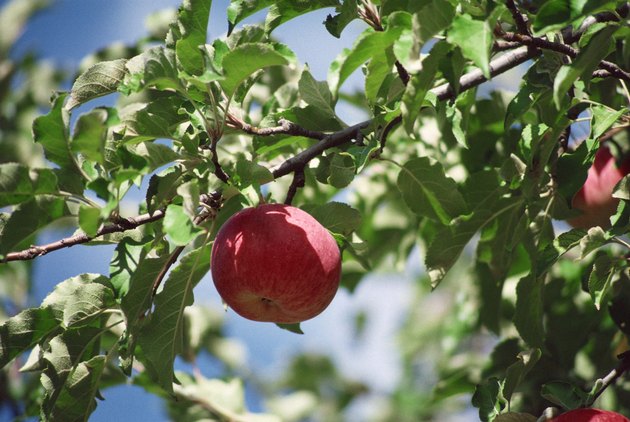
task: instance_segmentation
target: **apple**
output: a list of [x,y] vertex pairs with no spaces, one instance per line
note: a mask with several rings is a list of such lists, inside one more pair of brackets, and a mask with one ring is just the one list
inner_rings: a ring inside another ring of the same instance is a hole
[[630,419],[618,413],[592,408],[580,408],[562,414],[552,419],[551,422],[630,422]]
[[318,315],[330,304],[338,289],[341,272],[341,255],[336,242],[329,232],[313,217],[299,208],[282,204],[265,204],[239,211],[229,219],[218,232],[212,249],[211,266],[212,277],[217,290],[225,303],[241,316],[256,321],[290,324],[305,321]]
[[620,168],[607,146],[602,145],[596,153],[594,161],[588,172],[587,179],[582,187],[575,195],[572,200],[572,207],[581,211],[583,213],[569,220],[569,222],[573,227],[587,229],[596,226],[600,226],[605,229],[610,227],[609,219],[616,211],[619,200],[613,197],[612,193],[615,186],[622,178],[630,172],[630,157],[626,158]]

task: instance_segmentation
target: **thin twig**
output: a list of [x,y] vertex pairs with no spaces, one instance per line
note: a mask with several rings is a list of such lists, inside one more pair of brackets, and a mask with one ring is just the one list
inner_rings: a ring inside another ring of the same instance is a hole
[[305,186],[305,179],[304,168],[299,168],[294,171],[294,176],[291,184],[288,190],[286,198],[284,204],[291,205],[294,197],[298,189]]
[[602,385],[600,389],[594,394],[590,403],[591,404],[596,401],[599,396],[610,386],[613,384],[622,376],[627,372],[630,371],[630,351],[626,351],[617,356],[620,361],[617,367],[610,372],[607,376],[602,379]]
[[298,125],[283,118],[279,119],[278,122],[279,126],[259,128],[251,125],[230,114],[228,116],[227,122],[230,127],[236,128],[250,135],[264,136],[283,135],[301,136],[313,139],[322,140],[328,135],[322,132],[309,130]]
[[527,16],[521,13],[518,9],[514,1],[515,0],[506,0],[506,4],[512,15],[515,22],[517,28],[520,33],[525,35],[529,35],[531,34],[529,29]]

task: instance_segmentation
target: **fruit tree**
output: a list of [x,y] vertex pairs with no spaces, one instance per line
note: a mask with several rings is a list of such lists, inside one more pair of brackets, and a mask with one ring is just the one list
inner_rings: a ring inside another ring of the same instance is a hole
[[[147,18],[147,34],[136,42],[102,47],[74,68],[41,60],[18,41],[34,13],[48,14],[46,0],[8,0],[0,3],[0,416],[83,422],[106,406],[109,392],[127,383],[161,401],[172,420],[273,421],[443,421],[447,420],[526,421],[577,414],[630,415],[630,237],[630,7],[627,1],[509,0],[183,0],[177,10],[156,12]],[[286,357],[274,377],[252,366],[250,360],[285,343],[332,346],[337,338],[349,338],[358,363],[360,347],[381,316],[396,311],[395,331],[370,342],[368,372],[379,373],[381,356],[395,354],[399,374],[382,390],[347,371],[331,354],[301,350]],[[296,51],[296,39],[320,56],[339,45],[321,74]],[[332,316],[347,303],[355,308],[349,320]],[[408,280],[400,300],[394,300],[395,280]],[[355,305],[367,290],[378,291],[365,304],[370,312]],[[328,317],[327,332],[309,328]],[[254,336],[246,357],[242,340]],[[34,279],[52,283],[43,293]]]

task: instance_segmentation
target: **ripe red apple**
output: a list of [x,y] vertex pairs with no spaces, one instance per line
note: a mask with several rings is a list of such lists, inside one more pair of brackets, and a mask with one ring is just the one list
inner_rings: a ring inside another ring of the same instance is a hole
[[582,214],[569,220],[570,224],[574,227],[587,229],[596,226],[600,226],[605,229],[611,226],[609,219],[616,211],[619,200],[613,197],[612,193],[615,186],[622,178],[630,172],[630,158],[626,159],[619,168],[607,146],[602,145],[596,153],[594,161],[588,172],[587,179],[582,188],[575,195],[572,200],[572,207],[581,211]]
[[319,314],[330,304],[338,288],[341,270],[341,256],[336,242],[329,232],[312,216],[298,208],[281,204],[265,204],[238,212],[223,225],[216,237],[212,252],[211,270],[214,283],[223,300],[240,315],[250,320],[290,324],[310,319]]
[[583,408],[579,409],[576,409],[562,414],[552,419],[552,422],[630,422],[630,419],[618,413],[598,409],[588,408]]

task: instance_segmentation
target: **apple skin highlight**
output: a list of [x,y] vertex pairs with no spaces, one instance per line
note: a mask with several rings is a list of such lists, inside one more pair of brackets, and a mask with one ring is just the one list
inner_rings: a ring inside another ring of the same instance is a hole
[[588,172],[587,179],[582,187],[575,195],[572,200],[572,207],[581,211],[582,214],[569,220],[569,224],[576,228],[586,229],[597,226],[606,229],[610,227],[610,218],[616,211],[620,199],[612,197],[614,186],[626,175],[630,172],[630,158],[626,158],[619,168],[607,146],[602,145],[596,153],[594,162]]
[[305,321],[318,315],[330,304],[338,289],[341,273],[341,255],[336,242],[329,232],[309,214],[296,207],[280,204],[265,204],[238,212],[224,224],[217,235],[212,249],[211,272],[217,290],[227,305],[244,318],[256,321],[290,324]]

